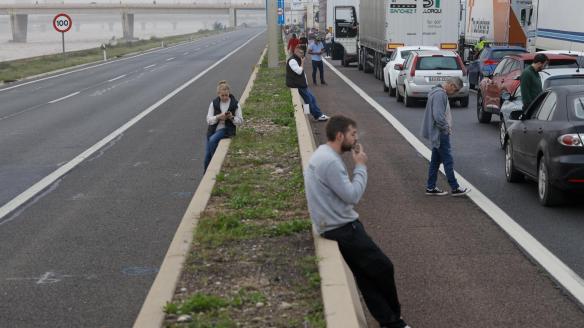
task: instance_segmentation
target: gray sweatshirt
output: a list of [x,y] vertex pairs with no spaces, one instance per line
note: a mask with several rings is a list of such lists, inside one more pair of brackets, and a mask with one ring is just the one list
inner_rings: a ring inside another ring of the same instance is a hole
[[353,174],[353,182],[349,178],[346,167],[340,155],[327,144],[323,144],[314,152],[304,173],[305,188],[309,212],[315,227],[319,234],[342,226],[358,219],[358,214],[353,208],[360,200],[365,190],[367,182],[367,171],[365,165],[356,165]]
[[438,86],[433,87],[429,93],[421,130],[421,135],[426,139],[430,140],[433,148],[439,148],[440,144],[440,134],[450,134],[452,127],[452,118],[448,96],[442,86],[438,84]]

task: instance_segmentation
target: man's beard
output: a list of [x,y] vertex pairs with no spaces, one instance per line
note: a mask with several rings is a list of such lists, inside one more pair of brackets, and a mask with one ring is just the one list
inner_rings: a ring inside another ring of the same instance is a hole
[[341,146],[341,151],[343,152],[347,152],[352,150],[354,146],[354,144],[344,143],[342,143]]

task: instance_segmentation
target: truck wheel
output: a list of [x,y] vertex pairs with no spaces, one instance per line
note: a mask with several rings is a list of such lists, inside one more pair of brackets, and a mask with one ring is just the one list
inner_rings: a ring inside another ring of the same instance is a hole
[[363,69],[362,53],[362,49],[359,49],[358,52],[358,70],[362,71]]
[[484,111],[482,92],[481,94],[480,90],[477,94],[477,118],[480,123],[489,123],[491,120],[491,116],[492,114]]
[[368,63],[368,49],[366,48],[364,49],[363,50],[363,71],[366,73],[372,73],[373,69]]

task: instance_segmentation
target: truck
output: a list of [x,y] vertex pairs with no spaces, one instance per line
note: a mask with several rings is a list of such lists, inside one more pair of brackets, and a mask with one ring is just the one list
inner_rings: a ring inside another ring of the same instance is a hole
[[325,26],[321,25],[321,31],[330,32],[332,36],[332,60],[341,60],[342,66],[347,66],[351,63],[357,61],[357,47],[359,7],[359,0],[321,0],[319,18],[322,23],[323,21]]
[[466,5],[466,12],[467,16],[464,37],[465,35],[465,47],[472,48],[482,37],[488,44],[497,45],[509,45],[520,46],[526,48],[534,43],[535,19],[536,18],[532,0],[499,0],[495,1],[477,0],[467,0]]
[[534,15],[535,21],[535,27],[534,31],[535,41],[529,51],[552,50],[564,50],[578,52],[584,52],[584,36],[582,33],[584,30],[584,23],[582,20],[582,15],[578,10],[584,8],[582,5],[584,2],[581,0],[564,0],[560,1],[544,0],[533,0]]
[[460,1],[446,0],[383,0],[381,1],[361,1],[359,8],[360,13],[359,38],[358,69],[368,73],[373,72],[376,78],[383,79],[383,66],[388,62],[389,58],[396,48],[403,46],[435,46],[441,49],[450,49],[455,51],[458,49],[459,31]]

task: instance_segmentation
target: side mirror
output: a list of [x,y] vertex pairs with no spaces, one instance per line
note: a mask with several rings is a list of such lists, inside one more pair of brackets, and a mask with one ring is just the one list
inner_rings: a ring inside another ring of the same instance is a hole
[[519,120],[523,119],[523,111],[519,110],[515,111],[512,111],[510,114],[510,119],[513,120]]
[[501,94],[501,99],[505,101],[507,101],[511,99],[511,94],[509,92],[505,91]]
[[383,58],[381,59],[383,63],[387,64],[390,60],[390,57],[383,56],[385,57],[381,57]]
[[394,69],[399,71],[403,70],[403,64],[395,64],[394,67]]

